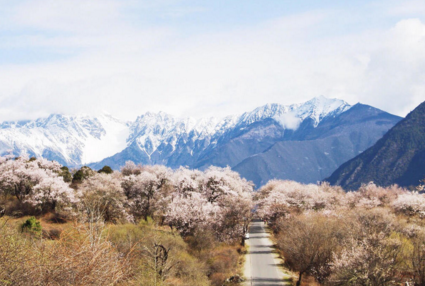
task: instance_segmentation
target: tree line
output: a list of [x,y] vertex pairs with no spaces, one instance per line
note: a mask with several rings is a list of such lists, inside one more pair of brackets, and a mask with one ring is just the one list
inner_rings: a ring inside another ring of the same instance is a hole
[[258,214],[268,220],[276,235],[278,249],[282,252],[286,265],[297,274],[297,285],[301,285],[304,276],[313,277],[320,285],[399,285],[404,282],[410,285],[425,285],[425,196],[421,192],[424,186],[419,186],[416,191],[411,191],[395,186],[383,188],[371,183],[361,186],[356,192],[345,192],[339,187],[331,186],[327,183],[306,185],[291,181],[281,181],[273,180],[260,189],[255,198],[258,205]]
[[[0,156],[0,216],[4,216],[0,232],[0,281],[7,281],[12,284],[23,285],[35,280],[41,285],[74,285],[84,281],[84,285],[103,285],[107,284],[128,285],[184,285],[185,281],[192,281],[193,285],[221,285],[226,278],[237,271],[239,256],[244,249],[240,245],[251,217],[253,185],[228,168],[211,167],[203,171],[181,168],[173,170],[164,166],[141,166],[129,161],[117,172],[106,166],[98,171],[85,167],[72,171],[56,162],[40,158]],[[37,235],[38,230],[33,229],[28,240],[28,231],[21,234],[13,223],[14,218],[34,216],[45,221],[49,218],[61,222],[73,222],[75,226],[59,231],[45,229]],[[45,263],[38,263],[43,258]]]

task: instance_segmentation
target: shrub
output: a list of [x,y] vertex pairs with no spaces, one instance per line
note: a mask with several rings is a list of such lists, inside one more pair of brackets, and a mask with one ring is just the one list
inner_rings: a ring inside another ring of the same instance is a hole
[[209,272],[212,278],[213,285],[222,285],[225,280],[224,279],[236,274],[232,272],[237,268],[238,259],[238,255],[237,251],[234,247],[230,246],[223,245],[212,250],[210,255],[211,255],[207,263],[209,267]]
[[83,180],[88,178],[94,175],[96,173],[90,167],[84,166],[74,173],[72,181],[74,183],[81,183]]
[[110,242],[106,240],[104,231],[94,232],[81,226],[61,233],[59,239],[53,241],[28,239],[17,231],[13,226],[0,222],[0,285],[115,285],[129,281],[131,277],[129,276],[130,268],[126,257],[117,251]]
[[31,217],[25,221],[21,226],[22,232],[29,232],[38,235],[40,235],[42,231],[42,228],[40,223],[35,217]]
[[113,172],[112,168],[106,165],[101,169],[97,171],[99,172],[97,173],[104,173],[109,174],[113,173]]
[[152,224],[143,221],[138,225],[129,224],[123,225],[117,225],[110,228],[110,239],[121,253],[130,258],[133,276],[135,281],[142,285],[160,285],[167,284],[172,281],[171,285],[209,285],[204,264],[192,256],[187,251],[187,246],[179,235],[161,230],[157,228]]
[[410,260],[412,267],[412,274],[415,285],[425,285],[425,234],[422,230],[418,235],[413,238],[412,241],[413,248],[411,254]]
[[61,171],[59,173],[60,176],[62,176],[64,181],[68,183],[72,181],[73,178],[71,173],[70,172],[68,167],[64,166],[62,168],[61,166]]

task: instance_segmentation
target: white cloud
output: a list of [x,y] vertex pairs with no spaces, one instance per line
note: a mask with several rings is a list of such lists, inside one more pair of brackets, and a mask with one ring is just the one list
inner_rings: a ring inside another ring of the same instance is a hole
[[[344,99],[352,103],[360,101],[397,114],[404,115],[425,99],[425,24],[419,19],[402,19],[385,28],[356,30],[350,33],[332,32],[335,25],[344,24],[335,21],[351,15],[329,10],[307,12],[217,32],[198,34],[186,34],[179,27],[159,25],[136,25],[133,18],[127,19],[123,11],[134,5],[135,1],[88,1],[42,0],[36,1],[24,1],[22,5],[10,8],[14,11],[8,19],[0,22],[15,27],[30,27],[42,32],[5,36],[0,48],[11,49],[48,49],[60,53],[71,49],[76,53],[73,57],[55,61],[15,65],[0,65],[0,120],[33,118],[54,112],[69,113],[89,113],[98,110],[108,110],[111,114],[130,119],[148,110],[163,111],[178,115],[207,116],[221,116],[238,113],[272,102],[287,104],[307,100],[319,94]],[[183,17],[191,13],[206,13],[205,9],[173,9],[168,11],[181,11],[173,16]],[[287,120],[292,127],[292,120]]]
[[363,75],[362,83],[358,88],[363,92],[360,97],[364,101],[381,107],[385,110],[404,115],[415,107],[421,102],[425,100],[425,93],[423,93],[425,85],[425,25],[418,19],[409,19],[400,21],[391,29],[378,38],[380,45],[374,49],[370,51],[370,61]]
[[401,1],[395,0],[385,0],[381,5],[388,14],[394,16],[408,16],[412,14],[425,14],[425,2],[421,0],[405,0]]
[[163,15],[163,17],[168,18],[168,17],[177,18],[183,17],[191,14],[198,13],[202,13],[206,11],[207,9],[203,7],[190,7],[188,8],[178,7],[165,12]]
[[112,28],[116,25],[123,24],[123,16],[120,12],[124,5],[128,1],[100,0],[75,0],[71,1],[63,0],[33,0],[29,1],[19,1],[13,8],[14,13],[10,15],[9,22],[20,27],[26,27],[37,30],[65,32],[77,32],[90,33],[97,32]]
[[285,113],[275,118],[280,124],[282,127],[286,129],[297,130],[301,122],[300,118],[296,117],[295,114],[291,113]]

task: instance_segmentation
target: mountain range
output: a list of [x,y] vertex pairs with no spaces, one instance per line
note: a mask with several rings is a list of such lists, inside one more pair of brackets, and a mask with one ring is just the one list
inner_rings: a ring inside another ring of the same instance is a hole
[[388,186],[393,184],[397,184],[404,187],[415,186],[419,185],[420,181],[425,179],[425,102],[421,104],[390,130],[375,144],[364,152],[340,166],[327,180],[332,184],[341,185],[344,189],[351,190],[357,189],[361,184],[368,183],[372,181],[376,184],[382,186]]
[[147,112],[131,122],[119,120],[110,115],[104,114],[97,116],[73,116],[54,114],[48,117],[30,121],[4,122],[0,124],[0,153],[4,154],[11,151],[15,154],[27,153],[32,156],[41,156],[52,159],[70,167],[88,165],[93,168],[100,168],[107,164],[116,170],[128,160],[143,164],[162,164],[176,169],[181,166],[204,169],[211,165],[229,166],[246,178],[253,181],[258,188],[270,179],[290,179],[302,182],[315,182],[326,178],[344,162],[354,157],[372,145],[402,118],[366,105],[358,104],[351,106],[342,100],[320,96],[303,103],[290,105],[268,104],[241,115],[229,116],[221,119],[213,118],[178,118],[162,112],[156,113]]

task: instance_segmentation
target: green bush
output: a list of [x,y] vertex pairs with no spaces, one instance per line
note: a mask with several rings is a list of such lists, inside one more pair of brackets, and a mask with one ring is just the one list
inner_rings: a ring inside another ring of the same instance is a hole
[[71,182],[73,178],[71,173],[70,172],[68,167],[64,166],[62,168],[61,166],[61,171],[59,172],[59,176],[62,176],[65,182]]
[[110,166],[105,165],[102,169],[98,170],[98,173],[102,173],[111,174],[113,173],[113,171]]
[[84,176],[83,171],[79,170],[74,174],[72,181],[73,182],[81,182],[83,180]]
[[91,168],[87,166],[84,166],[80,168],[73,176],[72,182],[75,183],[80,183],[85,179],[94,175],[96,173]]
[[22,232],[28,232],[33,233],[37,235],[40,235],[42,231],[42,228],[40,223],[35,217],[31,217],[25,221],[22,225]]

